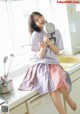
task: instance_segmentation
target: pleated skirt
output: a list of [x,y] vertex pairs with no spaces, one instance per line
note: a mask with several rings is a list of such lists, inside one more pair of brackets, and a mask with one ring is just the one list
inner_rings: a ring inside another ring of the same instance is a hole
[[60,65],[52,64],[45,64],[42,63],[34,65],[32,67],[27,70],[26,75],[25,75],[23,80],[22,81],[22,82],[19,87],[19,90],[30,91],[28,90],[32,91],[30,90],[35,90],[41,94],[51,93],[52,92],[58,89],[64,87],[68,92],[69,90],[69,86],[67,82],[66,83],[66,78],[64,70],[62,69]]

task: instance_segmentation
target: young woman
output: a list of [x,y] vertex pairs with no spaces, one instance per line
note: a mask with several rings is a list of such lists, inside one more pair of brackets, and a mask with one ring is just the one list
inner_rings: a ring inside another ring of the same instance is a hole
[[32,67],[28,69],[25,78],[24,77],[23,81],[19,87],[20,90],[35,90],[42,94],[50,93],[52,99],[59,113],[60,114],[67,114],[63,105],[62,104],[60,97],[60,93],[62,93],[65,99],[71,108],[75,111],[77,107],[76,103],[70,98],[69,93],[69,86],[67,82],[66,81],[65,76],[66,78],[65,73],[61,66],[60,65],[59,60],[58,62],[57,56],[62,48],[63,50],[63,45],[61,35],[59,31],[58,30],[54,30],[56,31],[52,33],[53,38],[54,37],[56,37],[56,41],[54,45],[49,38],[43,30],[44,25],[47,21],[45,19],[43,15],[38,12],[34,12],[30,15],[29,20],[29,30],[31,34],[31,48],[34,53],[31,59],[30,60],[32,64]]

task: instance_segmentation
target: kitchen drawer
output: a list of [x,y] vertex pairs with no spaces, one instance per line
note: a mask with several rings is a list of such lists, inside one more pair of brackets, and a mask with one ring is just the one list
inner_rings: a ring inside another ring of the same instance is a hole
[[22,103],[24,104],[19,105],[11,110],[10,109],[10,113],[8,114],[27,114],[27,110],[26,103]]
[[80,70],[76,70],[76,71],[70,74],[71,80],[73,82],[80,78]]

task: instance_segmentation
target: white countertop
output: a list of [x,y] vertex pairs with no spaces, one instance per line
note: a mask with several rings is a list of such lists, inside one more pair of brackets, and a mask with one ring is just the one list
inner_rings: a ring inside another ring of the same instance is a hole
[[12,78],[13,82],[13,84],[14,90],[11,92],[4,94],[0,94],[0,99],[3,99],[9,107],[9,109],[11,109],[16,106],[25,101],[36,94],[39,94],[35,91],[24,91],[18,90],[18,88],[22,80],[25,75],[25,73],[22,73],[22,74],[15,76]]

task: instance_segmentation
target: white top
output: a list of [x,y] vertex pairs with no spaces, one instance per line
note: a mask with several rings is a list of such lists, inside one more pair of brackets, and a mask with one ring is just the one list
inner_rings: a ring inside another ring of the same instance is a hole
[[[47,63],[45,64],[59,64],[59,62],[57,58],[57,54],[56,56],[55,53],[48,47],[46,48],[46,52],[44,57],[41,59],[38,58],[36,54],[36,51],[39,51],[39,43],[43,41],[44,34],[45,35],[47,34],[43,31],[40,32],[33,32],[31,38],[31,42],[32,46],[31,44],[32,55],[30,59],[30,64]],[[50,33],[50,37],[54,38],[53,39],[53,41],[55,37],[56,41],[55,44],[61,51],[63,48],[63,46],[62,37],[59,31],[57,30],[56,29],[54,33],[52,33],[52,36]]]

